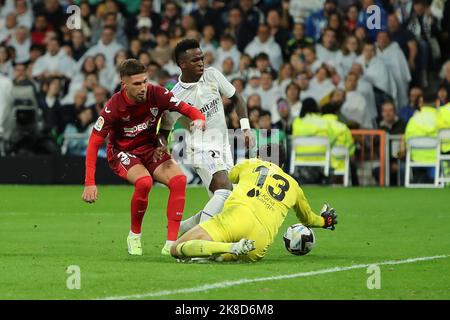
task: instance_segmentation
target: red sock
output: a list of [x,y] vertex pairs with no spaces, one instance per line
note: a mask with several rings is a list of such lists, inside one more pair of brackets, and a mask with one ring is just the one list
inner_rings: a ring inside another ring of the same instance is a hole
[[168,185],[170,192],[168,200],[167,209],[168,228],[167,235],[167,240],[175,241],[177,238],[185,204],[186,178],[184,175],[177,175],[170,180]]
[[143,218],[145,214],[148,204],[148,195],[151,189],[153,182],[152,178],[149,176],[144,176],[135,181],[135,189],[132,197],[131,204],[131,231],[136,234],[140,234]]

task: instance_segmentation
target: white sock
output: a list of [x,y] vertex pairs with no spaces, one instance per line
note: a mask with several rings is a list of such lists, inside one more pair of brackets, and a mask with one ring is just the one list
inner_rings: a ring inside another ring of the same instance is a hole
[[198,224],[207,220],[219,213],[223,208],[224,203],[231,193],[232,191],[225,189],[217,189],[214,193],[203,209],[191,217],[181,222],[180,227],[180,234],[183,234]]
[[200,220],[199,223],[206,221],[221,212],[223,208],[225,202],[231,193],[232,191],[225,189],[219,189],[214,192],[214,196],[210,199],[201,212]]
[[172,246],[172,244],[176,241],[166,240],[166,241],[165,246]]
[[140,238],[141,234],[141,233],[138,234],[134,233],[130,230],[129,235],[130,236],[139,236]]

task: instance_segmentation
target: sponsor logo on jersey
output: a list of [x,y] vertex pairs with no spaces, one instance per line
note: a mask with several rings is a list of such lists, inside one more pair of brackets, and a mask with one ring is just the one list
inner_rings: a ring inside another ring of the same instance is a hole
[[138,135],[141,132],[148,129],[150,125],[150,120],[149,120],[145,122],[134,126],[129,128],[126,128],[125,126],[124,130],[125,136],[130,137],[134,137]]
[[104,119],[101,115],[97,120],[94,126],[94,127],[97,131],[101,131],[103,127],[104,123]]
[[203,106],[200,110],[206,117],[207,118],[211,117],[219,111],[219,99],[221,98],[215,98],[215,99],[209,102]]
[[129,115],[125,117],[122,117],[122,120],[126,122],[130,121],[131,119],[130,115]]
[[155,117],[158,115],[159,109],[157,108],[150,108],[150,110],[151,114]]

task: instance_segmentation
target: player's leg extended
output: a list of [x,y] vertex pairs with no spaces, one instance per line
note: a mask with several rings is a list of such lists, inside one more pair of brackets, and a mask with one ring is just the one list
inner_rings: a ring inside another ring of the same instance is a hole
[[243,255],[254,249],[253,239],[248,241],[248,236],[253,228],[253,220],[248,219],[247,215],[242,216],[240,213],[244,207],[234,207],[224,208],[222,213],[207,221],[193,228],[186,233],[172,246],[171,253],[174,257],[204,257],[217,256],[224,254]]
[[[192,228],[196,225],[207,220],[221,212],[222,209],[225,202],[231,193],[232,185],[228,178],[228,174],[226,170],[222,170],[213,174],[209,184],[209,190],[213,194],[212,196],[203,209],[193,216],[185,220],[181,223],[180,230],[180,234],[184,234],[184,233]],[[197,171],[201,177],[204,184],[208,178],[204,177],[211,174],[208,172],[204,172],[205,170],[201,169]]]
[[206,230],[204,230],[201,226],[197,225],[186,233],[178,240],[173,245],[170,252],[173,257],[178,258],[212,257],[224,254],[243,255],[254,249],[254,240],[242,239],[237,242],[223,242],[213,241],[211,237]]
[[141,238],[141,229],[142,223],[148,204],[148,195],[152,187],[153,181],[147,169],[141,164],[136,164],[127,171],[127,180],[135,186],[133,195],[131,201],[131,222],[130,233],[127,239],[128,247],[128,252],[133,255],[142,255]]
[[184,211],[186,186],[186,177],[173,159],[169,159],[156,168],[153,173],[153,177],[158,181],[166,185],[170,190],[167,206],[167,216],[168,222],[167,241],[161,253],[165,255],[169,255],[170,247],[177,238],[181,220]]

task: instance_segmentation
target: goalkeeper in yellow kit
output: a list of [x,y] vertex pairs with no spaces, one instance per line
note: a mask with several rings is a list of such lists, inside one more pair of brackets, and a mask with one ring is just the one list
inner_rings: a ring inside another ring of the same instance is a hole
[[263,258],[274,239],[290,208],[294,209],[301,223],[309,227],[321,227],[334,230],[334,226],[337,222],[337,216],[332,208],[324,206],[320,217],[312,211],[302,190],[296,181],[275,164],[264,160],[269,154],[273,158],[274,152],[278,153],[279,162],[281,166],[285,162],[284,150],[277,145],[268,145],[259,149],[259,159],[253,159],[245,160],[232,168],[229,174],[230,181],[236,185],[232,193],[227,200],[221,213],[191,229],[176,241],[171,248],[171,255],[182,260],[197,257],[210,258],[220,261],[240,260],[249,261],[257,261]]

